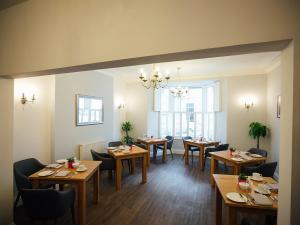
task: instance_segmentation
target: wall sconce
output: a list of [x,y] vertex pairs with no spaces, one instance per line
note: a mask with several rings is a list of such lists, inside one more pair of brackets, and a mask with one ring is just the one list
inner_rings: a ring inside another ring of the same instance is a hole
[[252,99],[248,98],[244,100],[244,105],[247,110],[251,109],[250,108],[254,106],[254,103]]
[[120,104],[119,106],[118,104],[118,109],[122,109],[126,107],[125,106],[124,104]]
[[29,101],[28,99],[23,92],[21,99],[21,102],[23,105],[27,103],[28,102],[34,103],[35,99],[36,101],[35,94],[33,94],[31,99]]

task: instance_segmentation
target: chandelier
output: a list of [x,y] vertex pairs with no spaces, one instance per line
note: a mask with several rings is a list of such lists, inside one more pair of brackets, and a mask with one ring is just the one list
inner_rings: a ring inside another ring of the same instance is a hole
[[[183,97],[187,95],[189,91],[188,88],[181,87],[181,85],[178,86],[174,88],[170,89],[170,91],[174,97]],[[181,76],[180,78],[179,72],[181,68],[179,66],[177,69],[177,75],[179,76],[180,82],[181,80]]]
[[165,76],[163,76],[157,67],[153,64],[151,75],[152,74],[147,80],[147,76],[143,70],[141,69],[140,73],[139,78],[142,82],[142,84],[145,88],[149,89],[152,87],[153,89],[157,89],[166,87],[168,85],[168,81],[170,78],[169,74],[168,74]]

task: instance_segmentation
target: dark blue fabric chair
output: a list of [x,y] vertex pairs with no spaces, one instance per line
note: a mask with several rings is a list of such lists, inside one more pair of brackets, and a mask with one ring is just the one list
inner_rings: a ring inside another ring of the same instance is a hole
[[[46,167],[36,159],[34,158],[29,158],[19,161],[15,162],[13,167],[14,169],[14,176],[16,185],[18,192],[17,197],[14,204],[14,209],[16,209],[18,202],[20,198],[21,192],[24,189],[32,189],[32,184],[28,178],[29,176],[42,169]],[[43,188],[47,188],[51,187],[51,185],[48,185],[44,186],[40,186]]]
[[[172,161],[173,160],[172,145],[173,145],[174,137],[172,136],[167,136],[165,137],[168,141],[167,142],[167,150],[171,150],[170,151],[172,157]],[[164,146],[162,144],[158,144],[160,145],[157,145],[157,149],[159,149],[163,150]]]
[[58,218],[63,216],[67,211],[67,210],[71,209],[73,225],[75,225],[74,206],[75,197],[75,193],[74,189],[70,189],[66,191],[59,191],[51,189],[23,189],[21,192],[21,196],[23,201],[24,207],[28,215],[31,220],[41,220],[45,222],[47,220],[54,220],[56,225]]
[[243,167],[241,172],[245,174],[247,176],[251,176],[253,172],[254,173],[259,173],[263,175],[261,176],[268,177],[273,177],[275,171],[277,166],[277,162],[270,162],[272,163],[267,163],[259,165],[260,166],[255,166]]
[[[192,161],[193,164],[193,153],[198,151],[199,152],[200,152],[200,148],[195,146],[189,146],[189,149],[187,150],[191,151]],[[190,136],[186,136],[182,138],[183,142],[183,145],[185,145],[185,141],[188,140],[192,139],[192,137]]]
[[100,166],[100,171],[102,171],[106,170],[111,171],[115,170],[116,165],[115,160],[113,157],[106,153],[100,153],[93,150],[91,150],[91,154],[94,161],[102,161],[102,164]]
[[252,148],[247,151],[252,154],[256,154],[260,155],[264,157],[267,157],[268,153],[266,150],[254,148]]

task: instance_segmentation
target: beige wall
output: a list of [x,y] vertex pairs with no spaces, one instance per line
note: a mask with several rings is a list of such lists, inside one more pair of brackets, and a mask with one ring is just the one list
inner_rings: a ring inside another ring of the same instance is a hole
[[[291,90],[291,86],[299,86],[300,67],[299,62],[300,43],[299,26],[299,1],[295,0],[280,1],[266,0],[241,1],[237,0],[225,1],[213,1],[195,0],[174,2],[170,0],[160,1],[106,1],[84,1],[76,0],[71,4],[66,0],[57,1],[47,0],[43,1],[31,0],[0,12],[0,74],[4,75],[32,71],[104,61],[191,50],[205,49],[216,47],[254,43],[290,38],[294,39],[294,53],[288,52],[289,63],[296,61],[288,73],[284,73],[284,80],[282,90],[287,90],[282,97],[286,100],[282,107],[283,113],[281,121],[282,132],[281,145],[285,144],[285,153],[280,160],[288,167],[279,172],[287,179],[281,189],[281,193],[287,193],[286,199],[281,198],[279,209],[279,224],[289,224],[291,210],[293,214],[291,224],[297,224],[300,215],[296,213],[300,203],[300,196],[296,189],[300,185],[299,170],[297,163],[300,159],[300,153],[296,151],[300,143],[299,137],[300,119],[300,103],[291,100],[300,98],[300,88]],[[291,173],[289,166],[293,161],[293,178],[289,177]],[[291,183],[293,187],[293,204],[290,197]]]
[[254,0],[246,2],[238,0],[224,1],[211,1],[199,0],[181,1],[164,0],[144,1],[134,0],[129,2],[125,0],[118,1],[76,0],[71,3],[67,0],[32,0],[0,12],[0,28],[1,32],[0,41],[0,74],[22,73],[52,68],[56,68],[144,56],[201,49],[292,38],[296,24],[295,16],[299,13],[292,1]]
[[0,125],[0,153],[1,157],[0,164],[0,176],[1,180],[0,191],[0,224],[10,224],[12,221],[13,195],[13,99],[14,95],[13,90],[14,85],[13,80],[0,79]]
[[[52,74],[52,76],[37,77],[33,78],[16,79],[14,82],[14,153],[14,161],[16,161],[32,157],[36,158],[43,163],[49,163],[51,160],[51,113],[52,109],[51,100],[51,91],[55,78]],[[31,99],[31,93],[35,93],[36,100],[33,104],[29,102],[24,105],[21,104],[20,99],[23,93]]]

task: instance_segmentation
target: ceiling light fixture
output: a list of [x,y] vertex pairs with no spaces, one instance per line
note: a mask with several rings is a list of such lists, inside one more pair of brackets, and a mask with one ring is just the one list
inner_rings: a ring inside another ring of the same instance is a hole
[[[170,91],[174,97],[183,97],[187,95],[189,91],[188,88],[183,87],[182,88],[180,84],[179,86],[178,86],[174,88],[170,89]],[[179,77],[180,83],[181,81],[180,71],[181,67],[177,67],[177,74]]]
[[147,76],[143,69],[141,69],[140,73],[139,78],[142,82],[142,84],[145,88],[150,89],[151,87],[154,89],[165,88],[168,84],[170,77],[168,73],[164,76],[163,76],[158,67],[155,66],[155,64],[153,64],[151,75],[152,74],[147,80]]

